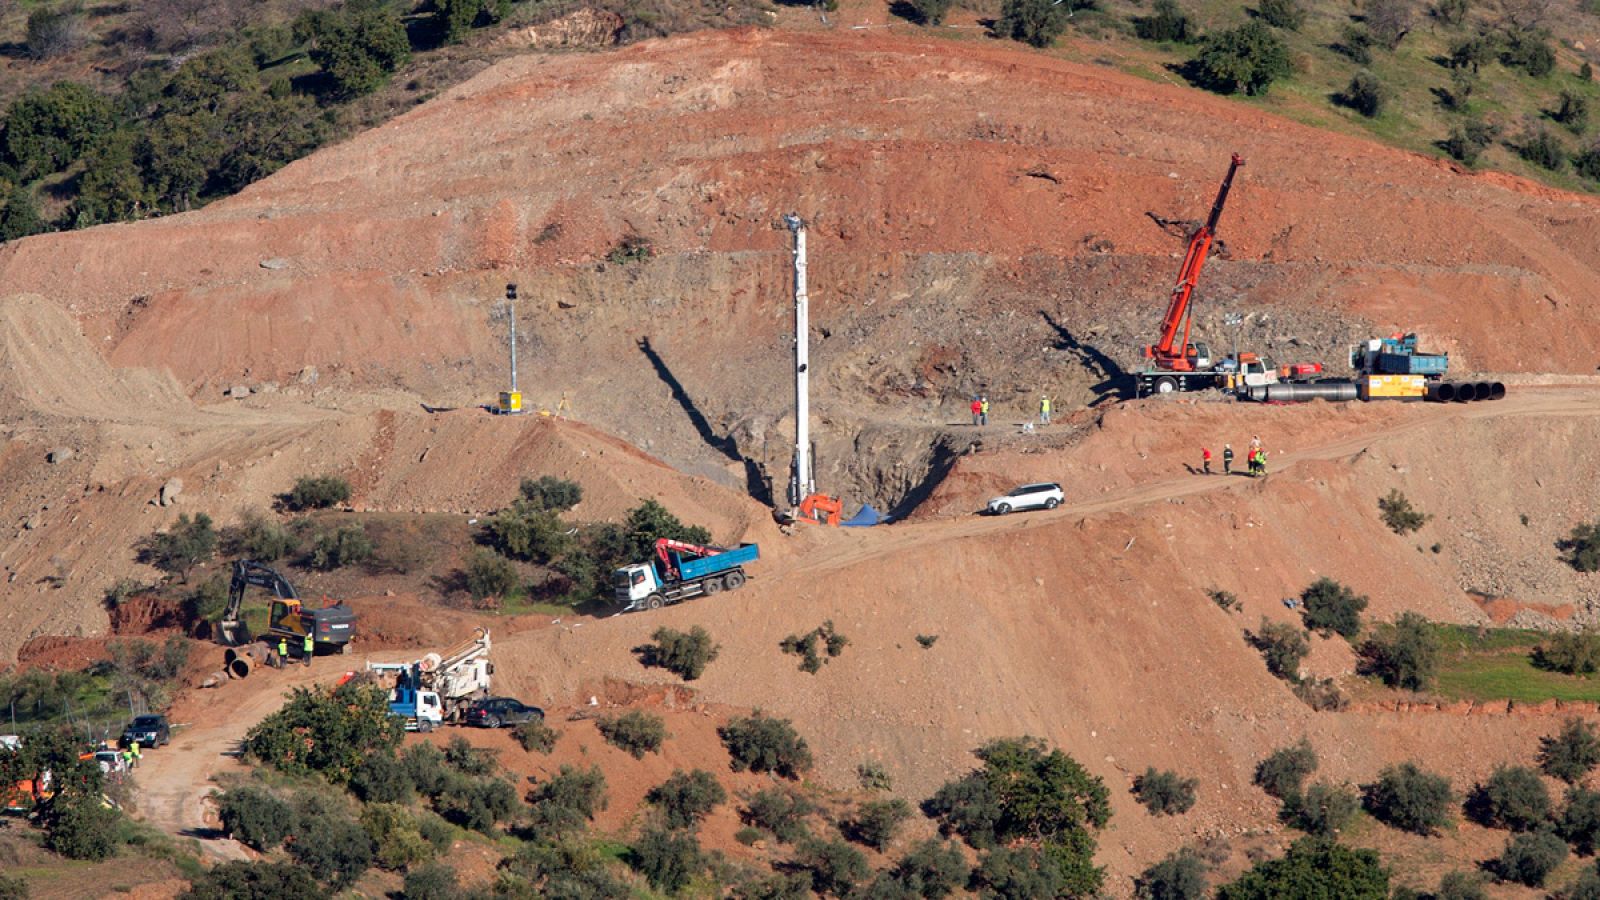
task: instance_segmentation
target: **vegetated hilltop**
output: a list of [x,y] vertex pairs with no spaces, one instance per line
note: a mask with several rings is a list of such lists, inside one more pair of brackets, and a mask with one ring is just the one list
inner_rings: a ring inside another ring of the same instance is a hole
[[75,312],[93,345],[118,364],[167,368],[202,402],[233,386],[316,378],[317,389],[399,388],[439,405],[481,402],[506,385],[498,311],[505,282],[522,284],[522,382],[533,404],[553,408],[567,395],[572,413],[688,470],[715,475],[766,498],[765,479],[785,478],[790,307],[787,242],[778,215],[794,209],[812,220],[813,384],[823,475],[856,498],[893,506],[918,489],[926,470],[966,445],[943,427],[962,418],[970,394],[987,391],[999,421],[1033,413],[1039,392],[1053,393],[1063,411],[1106,394],[1152,336],[1187,226],[1207,211],[1231,150],[1246,157],[1198,303],[1199,330],[1217,346],[1229,343],[1223,312],[1250,312],[1243,345],[1337,365],[1351,339],[1412,327],[1466,370],[1588,371],[1594,337],[1578,311],[1595,290],[1596,209],[1589,200],[1312,130],[1219,98],[1066,62],[1018,47],[857,34],[726,31],[663,40],[608,54],[513,58],[398,119],[299,162],[204,211],[131,225],[30,239],[0,251],[0,270],[12,290],[35,290]]

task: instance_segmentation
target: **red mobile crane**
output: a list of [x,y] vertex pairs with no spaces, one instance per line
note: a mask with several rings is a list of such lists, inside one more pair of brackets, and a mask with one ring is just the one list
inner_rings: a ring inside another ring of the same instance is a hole
[[[1202,343],[1189,343],[1192,324],[1193,293],[1215,237],[1216,229],[1237,171],[1245,162],[1238,154],[1234,154],[1208,218],[1190,237],[1187,251],[1171,295],[1159,342],[1143,348],[1143,356],[1151,362],[1145,369],[1136,373],[1138,395],[1200,390],[1218,386],[1226,373],[1213,370],[1208,347]],[[1247,383],[1258,373],[1265,383],[1270,364],[1248,357],[1242,362]]]

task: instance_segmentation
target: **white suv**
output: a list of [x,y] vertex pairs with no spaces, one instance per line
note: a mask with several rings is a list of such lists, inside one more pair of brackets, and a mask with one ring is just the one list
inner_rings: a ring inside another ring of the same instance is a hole
[[1055,509],[1064,499],[1064,494],[1060,485],[1055,483],[1036,483],[1021,486],[1000,497],[989,500],[986,507],[987,512],[996,515],[1003,515],[1013,511],[1034,508]]

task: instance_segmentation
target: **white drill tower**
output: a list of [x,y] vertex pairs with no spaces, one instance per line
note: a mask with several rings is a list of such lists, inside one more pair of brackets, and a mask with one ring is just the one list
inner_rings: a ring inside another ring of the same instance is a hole
[[795,350],[795,388],[796,440],[789,492],[790,506],[796,506],[806,497],[815,492],[809,437],[809,352],[808,341],[809,327],[806,273],[806,230],[804,222],[794,212],[783,216],[784,223],[794,235]]

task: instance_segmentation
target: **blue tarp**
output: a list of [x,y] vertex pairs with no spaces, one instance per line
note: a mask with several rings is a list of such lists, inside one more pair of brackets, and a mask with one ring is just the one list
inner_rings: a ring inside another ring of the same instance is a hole
[[886,518],[868,503],[852,518],[841,523],[843,526],[854,527],[863,527],[874,526],[882,524]]

